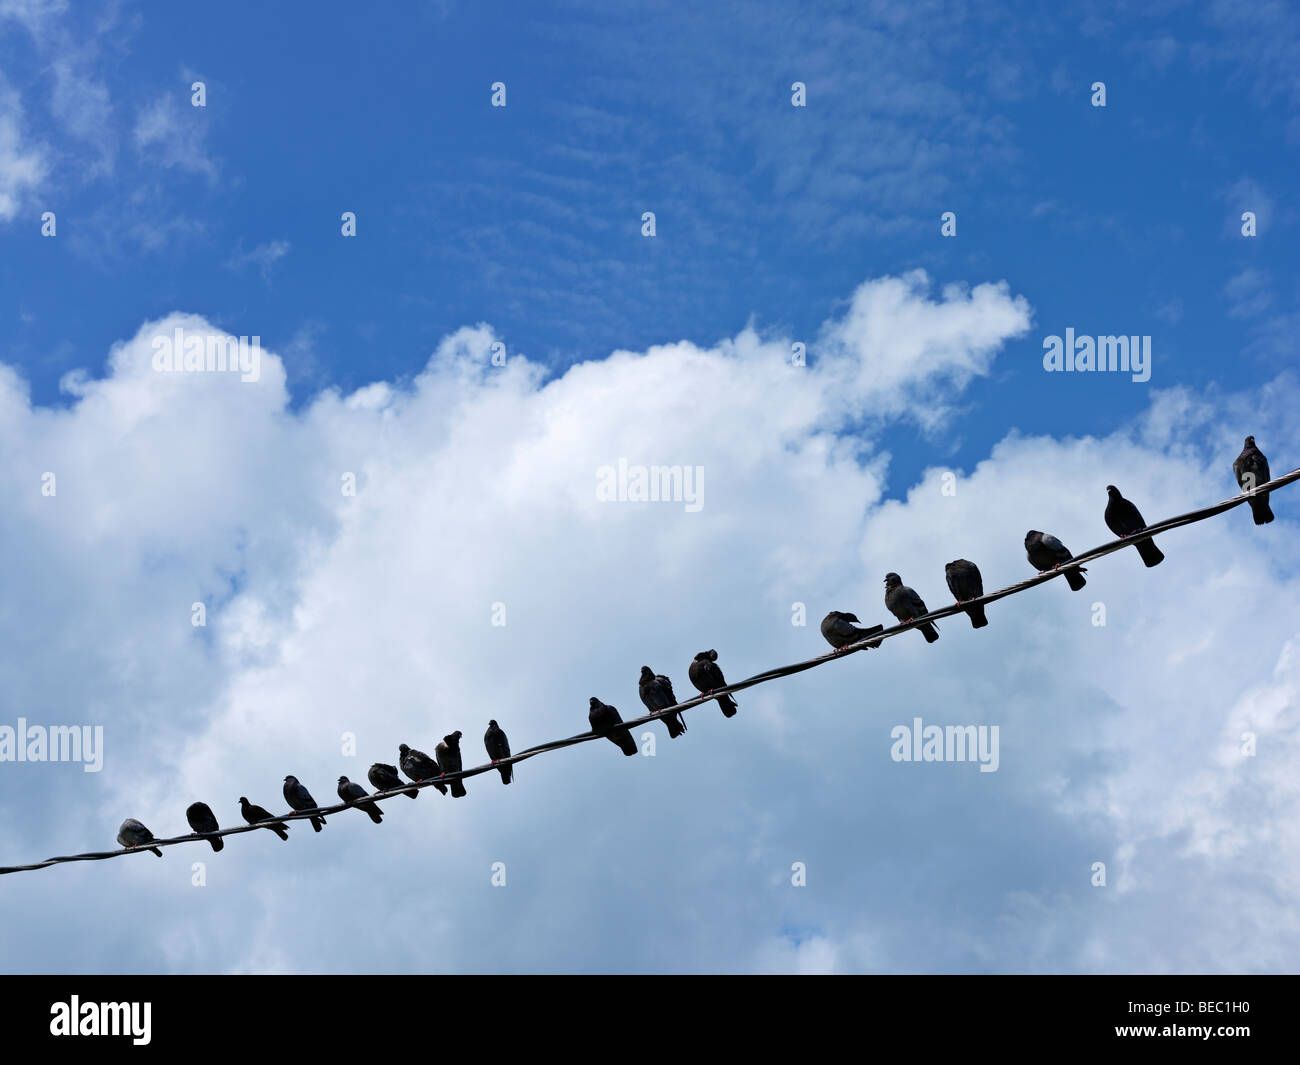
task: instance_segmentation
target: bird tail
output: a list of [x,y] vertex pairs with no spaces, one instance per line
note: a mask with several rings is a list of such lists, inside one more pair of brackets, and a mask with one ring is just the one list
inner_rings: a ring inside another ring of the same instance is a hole
[[497,767],[504,785],[509,785],[511,782],[513,774],[513,765],[506,765]]
[[687,729],[684,721],[679,713],[675,713],[667,715],[663,719],[667,726],[669,732],[670,738],[676,738],[683,734]]
[[446,785],[441,783],[435,783],[434,786],[441,794],[445,796],[449,793]]
[[1275,519],[1271,510],[1268,499],[1268,492],[1261,495],[1251,496],[1249,500],[1255,524],[1260,525],[1270,523]]
[[[883,630],[884,625],[878,624],[863,630],[857,638],[860,639],[862,635],[869,635]],[[883,641],[878,640],[867,643],[867,647],[873,649],[878,649]]]
[[366,811],[372,821],[377,824],[382,823],[382,814],[378,807],[372,804]]
[[461,780],[458,779],[451,782],[451,795],[456,798],[465,797],[467,794],[466,788]]
[[279,836],[283,841],[287,841],[288,837],[288,833],[287,826],[281,823],[277,823],[269,826],[273,832]]
[[413,799],[419,798],[419,790],[413,788],[405,791],[406,795]]
[[738,709],[738,703],[729,695],[725,694],[718,697],[717,702],[724,716],[729,718],[735,716]]
[[208,839],[214,852],[220,852],[224,846],[224,839],[217,837]]
[[972,622],[972,627],[976,629],[987,626],[988,622],[985,612],[985,608],[983,604],[976,604],[967,608],[967,612]]
[[1065,572],[1065,577],[1070,588],[1075,591],[1081,590],[1086,584],[1086,580],[1083,575],[1083,568],[1075,570],[1069,570]]
[[1139,542],[1135,545],[1146,567],[1153,567],[1163,561],[1165,557],[1151,539]]
[[310,819],[312,826],[315,832],[320,832],[325,823],[324,817],[313,816]]
[[624,728],[616,731],[611,734],[614,741],[622,751],[625,756],[633,756],[637,754],[638,748],[635,740],[628,729]]
[[163,857],[162,851],[156,847],[150,847],[149,849],[157,856],[161,858]]
[[927,643],[932,643],[938,641],[939,635],[936,627],[931,623],[927,623],[919,627]]

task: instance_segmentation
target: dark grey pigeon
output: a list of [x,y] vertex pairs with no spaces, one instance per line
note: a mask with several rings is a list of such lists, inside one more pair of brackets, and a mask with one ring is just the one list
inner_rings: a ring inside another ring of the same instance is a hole
[[[296,777],[290,775],[285,777],[283,787],[283,796],[293,810],[303,812],[320,809],[306,787],[301,784]],[[324,817],[314,816],[309,819],[315,832],[320,832],[325,823]]]
[[[1026,534],[1024,542],[1028,559],[1038,572],[1044,572],[1055,568],[1071,560],[1073,556],[1063,543],[1051,534],[1032,530]],[[1065,578],[1071,589],[1077,591],[1082,589],[1086,584],[1086,580],[1082,575],[1087,569],[1080,566],[1078,569],[1066,571]]]
[[[832,610],[828,613],[821,623],[821,633],[828,643],[838,651],[847,646],[860,641],[867,636],[883,630],[883,625],[875,625],[868,628],[860,628],[858,618],[855,614]],[[876,640],[867,644],[868,648],[879,648],[882,641]]]
[[[656,675],[648,666],[642,666],[639,683],[640,699],[651,712],[658,713],[676,705],[677,701],[669,678],[663,675]],[[677,738],[687,730],[682,714],[678,712],[662,717],[671,738]]]
[[[1109,529],[1118,536],[1125,538],[1140,532],[1147,527],[1136,505],[1123,497],[1116,486],[1107,485],[1108,503],[1105,510],[1104,519]],[[1151,538],[1134,544],[1145,565],[1149,568],[1159,564],[1165,557]]]
[[[337,794],[342,801],[349,802],[365,798],[368,794],[362,786],[349,780],[346,776],[340,776],[337,785]],[[382,813],[378,805],[373,802],[360,802],[356,808],[367,814],[373,822],[377,824],[382,823]]]
[[[976,564],[964,559],[957,559],[945,565],[945,576],[950,591],[959,604],[980,597],[984,594],[981,574]],[[966,607],[966,612],[970,617],[973,628],[985,627],[988,623],[983,603]]]
[[[214,833],[219,831],[219,825],[212,810],[207,804],[200,802],[195,802],[186,809],[186,818],[192,829],[199,834]],[[224,846],[224,840],[220,837],[212,837],[207,839],[215,853],[222,850]]]
[[[383,763],[375,763],[368,769],[368,778],[372,786],[379,791],[388,791],[398,788],[402,783],[395,766]],[[419,798],[419,789],[412,788],[406,790],[405,794],[413,799]]]
[[[462,734],[459,730],[445,736],[443,740],[435,747],[435,754],[438,763],[443,773],[447,774],[460,772],[462,768],[462,761],[459,743]],[[463,780],[457,779],[450,783],[452,797],[464,797],[467,793]]]
[[[495,720],[490,720],[484,739],[484,744],[490,759],[494,764],[503,759],[508,759],[511,755],[508,739],[504,731],[500,728]],[[513,775],[513,764],[497,766],[503,783],[507,785],[511,783]]]
[[246,797],[240,797],[241,814],[248,824],[259,824],[263,822],[272,822],[264,826],[279,836],[282,840],[287,841],[288,835],[288,827],[284,822],[274,821],[269,811],[259,806],[250,804]]
[[[437,762],[422,751],[411,748],[402,743],[399,747],[399,764],[403,773],[410,779],[417,782],[441,776],[442,771]],[[444,796],[449,793],[445,784],[435,782],[434,786]]]
[[[892,614],[901,622],[911,621],[928,613],[928,609],[919,595],[911,588],[902,584],[901,578],[895,573],[888,573],[885,578],[885,604]],[[934,623],[927,623],[918,627],[927,643],[933,643],[940,637]]]
[[[1245,492],[1252,492],[1259,486],[1271,480],[1267,458],[1257,448],[1253,435],[1245,437],[1244,448],[1233,464],[1233,470],[1239,487]],[[1264,492],[1250,495],[1249,502],[1256,525],[1272,522],[1274,517],[1269,504],[1269,492]]]
[[[133,818],[127,818],[121,825],[117,837],[117,842],[126,848],[141,847],[153,842],[155,838],[149,829],[141,822]],[[161,858],[163,853],[158,847],[149,847],[148,849]]]
[[[727,685],[720,667],[716,666],[717,654],[716,649],[697,653],[689,668],[689,680],[703,695]],[[729,693],[717,696],[717,702],[724,716],[729,718],[736,714],[738,705]]]
[[604,735],[620,748],[625,756],[637,755],[637,744],[626,727],[619,727],[622,723],[621,716],[615,707],[605,704],[595,697],[590,697],[589,720],[592,732]]

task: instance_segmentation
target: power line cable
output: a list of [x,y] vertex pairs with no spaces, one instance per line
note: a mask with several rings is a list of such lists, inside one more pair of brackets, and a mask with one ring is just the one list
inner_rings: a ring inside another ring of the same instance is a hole
[[[1253,493],[1243,493],[1216,504],[1148,525],[1142,532],[1102,544],[1058,566],[979,597],[937,609],[915,619],[875,632],[855,643],[797,663],[777,667],[676,704],[670,708],[626,721],[619,728],[631,729],[707,703],[723,695],[789,676],[845,657],[930,622],[964,612],[972,605],[988,604],[1064,575],[1090,562],[1159,534],[1213,517],[1248,502]],[[269,821],[224,828],[217,832],[156,839],[138,847],[54,857],[38,863],[0,868],[0,875],[41,869],[63,863],[111,859],[157,847],[203,842],[212,838],[267,829],[270,824],[339,813],[364,802],[380,801],[399,796],[414,788],[421,789],[494,771],[500,766],[510,765],[579,744],[607,737],[608,733],[586,732],[531,747],[508,758],[366,795],[364,799],[275,816]],[[1257,487],[1255,492],[1270,492],[1300,480],[1300,467]]]

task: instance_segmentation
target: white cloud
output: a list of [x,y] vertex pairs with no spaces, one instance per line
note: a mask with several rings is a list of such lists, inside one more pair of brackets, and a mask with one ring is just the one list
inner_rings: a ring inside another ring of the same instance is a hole
[[[1054,531],[1078,551],[1104,539],[1105,483],[1116,481],[1152,520],[1231,492],[1230,459],[1252,429],[1281,471],[1300,442],[1277,427],[1299,391],[1285,378],[1260,398],[1157,392],[1147,417],[1103,440],[1008,436],[946,496],[933,468],[901,499],[882,503],[890,420],[935,424],[966,379],[988,371],[1000,343],[1026,329],[1030,309],[999,285],[948,289],[936,300],[918,275],[864,284],[799,369],[789,365],[790,339],[741,334],[710,349],[682,342],[574,366],[554,379],[521,357],[493,368],[487,325],[448,336],[415,379],[322,393],[290,412],[281,361],[265,353],[260,381],[151,371],[152,337],[175,328],[209,330],[202,318],[174,314],[113,348],[104,378],[69,379],[66,409],[33,408],[16,373],[0,371],[1,533],[16,559],[0,615],[0,718],[105,723],[107,764],[98,777],[51,766],[5,767],[0,793],[29,813],[0,822],[0,856],[18,859],[109,844],[123,816],[138,816],[159,833],[182,830],[184,806],[199,797],[234,822],[239,794],[278,809],[280,780],[292,771],[328,802],[335,778],[462,728],[467,761],[478,761],[487,718],[499,719],[517,748],[585,729],[590,694],[636,714],[635,676],[643,663],[672,675],[681,696],[691,655],[712,646],[731,679],[823,651],[816,623],[832,606],[883,621],[881,576],[895,568],[933,604],[945,601],[942,563],[960,555],[978,561],[991,588],[1029,573],[1020,542],[1029,525]],[[1093,565],[1084,594],[1053,583],[991,608],[987,630],[952,619],[933,648],[917,637],[743,693],[735,720],[702,708],[679,741],[656,726],[657,756],[624,760],[603,742],[524,762],[509,789],[487,776],[469,781],[469,798],[393,802],[383,827],[349,811],[316,836],[297,823],[287,844],[266,833],[235,837],[219,857],[187,850],[17,876],[5,885],[28,920],[0,948],[5,967],[261,971],[492,970],[717,970],[1293,968],[1300,936],[1285,908],[1296,878],[1295,693],[1296,539],[1280,497],[1277,523],[1257,529],[1241,511],[1162,539],[1168,561],[1150,572],[1126,552]],[[888,730],[918,713],[935,722],[1001,724],[1001,769],[892,763]],[[595,469],[617,461],[705,466],[705,508],[597,502]],[[127,890],[150,912],[154,936],[122,943],[97,938]],[[1260,757],[1234,761],[1229,742],[1245,726],[1260,732]],[[208,887],[190,887],[191,860],[208,860]],[[1108,862],[1111,887],[1088,885],[1094,860]],[[870,407],[870,437],[840,435]],[[208,628],[189,626],[193,601],[208,602]],[[508,886],[490,887],[492,862],[506,862]],[[42,472],[58,473],[57,497],[40,495]],[[807,887],[790,886],[791,862],[806,863]],[[808,627],[790,625],[793,602],[807,604]],[[358,759],[341,754],[344,733],[356,734]],[[494,602],[506,604],[507,625],[490,625]],[[1093,603],[1106,603],[1107,626],[1093,627]]]
[[217,161],[209,155],[206,145],[207,117],[205,109],[192,107],[181,102],[188,99],[186,94],[175,92],[162,95],[139,111],[134,129],[134,140],[138,151],[154,165],[202,174],[210,181],[216,181],[220,169]]
[[44,180],[48,172],[47,156],[44,148],[26,142],[22,132],[23,111],[17,95],[5,87],[4,82],[0,79],[0,221],[11,221]]
[[1232,277],[1224,286],[1224,295],[1229,304],[1228,313],[1235,318],[1256,318],[1268,311],[1273,306],[1273,297],[1268,277],[1265,272],[1252,267],[1244,269]]
[[844,400],[878,418],[894,418],[906,414],[931,429],[944,415],[952,398],[975,376],[987,374],[995,354],[1005,340],[1023,335],[1032,323],[1029,306],[1022,297],[1011,298],[1006,285],[981,284],[972,290],[960,285],[946,286],[939,301],[929,299],[929,279],[920,269],[901,277],[867,282],[858,289],[845,316],[826,325],[822,339],[828,350],[825,357],[835,363],[833,374],[850,386]]
[[249,265],[255,266],[264,280],[269,282],[271,272],[277,262],[289,253],[291,246],[287,240],[275,240],[260,244],[245,252],[241,239],[226,264],[227,268],[237,272]]

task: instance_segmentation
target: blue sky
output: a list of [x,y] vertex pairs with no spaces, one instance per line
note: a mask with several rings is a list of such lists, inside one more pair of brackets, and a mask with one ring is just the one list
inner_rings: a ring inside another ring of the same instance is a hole
[[[295,400],[328,383],[345,388],[415,373],[437,340],[467,322],[490,321],[512,349],[552,367],[685,338],[711,344],[747,323],[809,339],[863,278],[924,267],[939,281],[1009,277],[1035,307],[1035,330],[1011,344],[997,372],[967,397],[986,413],[964,422],[954,457],[967,459],[1003,431],[1009,409],[1022,429],[1101,432],[1145,403],[1144,391],[1101,377],[1081,392],[1039,372],[1041,335],[1064,331],[1152,335],[1156,384],[1214,380],[1230,356],[1239,373],[1264,377],[1286,359],[1264,323],[1234,318],[1226,285],[1247,270],[1271,295],[1271,317],[1294,315],[1293,212],[1283,197],[1296,163],[1297,77],[1283,48],[1296,34],[1283,6],[1153,5],[1140,12],[1092,6],[1048,20],[1035,4],[955,12],[940,5],[807,9],[600,5],[564,4],[527,12],[494,5],[409,4],[380,15],[346,5],[285,7],[273,18],[240,3],[198,12],[125,3],[40,21],[39,38],[16,19],[3,22],[4,79],[22,99],[24,137],[44,147],[51,173],[4,227],[5,358],[27,370],[38,402],[59,403],[58,379],[71,368],[100,366],[105,346],[138,320],[182,308],[285,352]],[[151,108],[164,107],[171,145],[137,145],[134,130]],[[1236,219],[1247,208],[1261,215],[1260,237],[1242,240]],[[41,239],[38,214],[57,210],[59,238]],[[340,211],[358,212],[359,238],[339,237]],[[188,107],[189,83],[208,82],[208,108]],[[958,237],[940,238],[939,214],[957,211]],[[1092,81],[1107,82],[1108,107],[1090,107]],[[658,236],[640,236],[641,211],[656,211]],[[507,83],[507,107],[490,107],[490,83]],[[807,83],[809,107],[791,107],[791,83]],[[282,247],[282,258],[240,259]],[[907,476],[921,464],[899,455]]]
[[[105,768],[0,764],[0,802],[27,815],[0,823],[0,860],[107,847],[125,815],[174,833],[195,797],[232,820],[238,794],[278,809],[280,778],[293,771],[323,800],[335,778],[462,728],[475,761],[488,716],[500,720],[517,748],[583,729],[590,694],[636,713],[636,673],[646,661],[687,691],[686,663],[708,646],[732,678],[822,652],[816,621],[831,607],[883,622],[882,574],[896,568],[932,604],[945,601],[943,562],[976,559],[990,588],[1026,576],[1023,529],[1048,528],[1078,551],[1104,540],[1105,484],[1116,480],[1152,520],[1226,497],[1242,436],[1253,431],[1278,473],[1298,464],[1294,340],[1300,320],[1293,197],[1300,132],[1300,17],[1284,4],[854,4],[258,5],[72,4],[0,0],[0,488],[13,567],[0,610],[0,720],[104,725]],[[1292,971],[1300,954],[1300,801],[1292,783],[1300,745],[1300,562],[1289,490],[1260,529],[1241,511],[1165,538],[1166,564],[1147,572],[1126,552],[1092,566],[1086,596],[1053,583],[991,609],[987,630],[945,622],[937,646],[910,639],[744,694],[737,719],[697,710],[688,735],[625,765],[600,743],[524,764],[510,789],[479,777],[465,802],[403,801],[381,828],[341,815],[317,838],[236,837],[194,889],[188,849],[5,878],[0,887],[31,920],[0,944],[1,969],[265,972],[429,968],[475,971]],[[151,339],[173,329],[260,336],[266,354],[259,383],[150,372]],[[891,727],[925,719],[1001,725],[1001,768],[901,766],[889,758]],[[703,466],[705,507],[597,502],[592,471],[618,460]],[[1044,373],[1043,337],[1066,332],[1151,336],[1152,377]],[[152,908],[157,940],[104,932],[128,896]],[[373,910],[374,868],[402,870]],[[486,885],[496,860],[513,870],[504,895]],[[1259,757],[1237,756],[1244,731],[1260,736]],[[788,366],[792,342],[808,344],[807,368]],[[1112,871],[1104,891],[1088,881],[1097,860]],[[358,236],[340,235],[341,212],[356,211]],[[792,862],[808,864],[808,887],[790,885]]]

